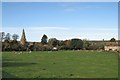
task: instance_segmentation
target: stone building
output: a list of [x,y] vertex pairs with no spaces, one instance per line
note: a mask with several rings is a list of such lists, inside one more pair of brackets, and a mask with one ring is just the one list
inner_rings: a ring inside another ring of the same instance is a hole
[[120,47],[118,43],[119,42],[110,42],[106,43],[106,45],[104,47],[105,51],[120,51]]
[[120,46],[105,46],[105,51],[119,51],[120,50]]

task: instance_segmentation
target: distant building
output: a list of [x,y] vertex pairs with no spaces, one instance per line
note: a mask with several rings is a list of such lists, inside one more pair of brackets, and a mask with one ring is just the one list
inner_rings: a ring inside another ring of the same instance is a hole
[[104,45],[104,50],[107,51],[119,51],[120,53],[120,42],[119,44],[120,41],[118,40],[114,42],[111,42],[108,40],[105,41],[105,40],[101,41],[90,41],[89,40],[90,44],[94,45],[95,44],[99,44]]
[[23,28],[22,36],[20,42],[21,45],[25,45],[26,41],[26,38],[24,29]]
[[119,51],[120,50],[120,46],[105,46],[105,51]]
[[106,43],[106,45],[104,47],[105,51],[120,51],[120,47],[118,43],[119,42],[110,42]]

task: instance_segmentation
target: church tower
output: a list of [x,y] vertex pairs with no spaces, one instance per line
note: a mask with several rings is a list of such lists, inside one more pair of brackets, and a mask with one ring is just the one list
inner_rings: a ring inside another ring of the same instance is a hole
[[26,38],[25,33],[23,28],[22,36],[20,42],[21,45],[25,45],[26,41]]

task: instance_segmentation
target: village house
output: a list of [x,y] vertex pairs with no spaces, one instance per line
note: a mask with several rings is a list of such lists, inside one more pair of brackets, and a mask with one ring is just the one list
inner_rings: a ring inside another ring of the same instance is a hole
[[118,41],[114,42],[107,42],[104,47],[105,51],[120,51],[120,44],[119,46]]

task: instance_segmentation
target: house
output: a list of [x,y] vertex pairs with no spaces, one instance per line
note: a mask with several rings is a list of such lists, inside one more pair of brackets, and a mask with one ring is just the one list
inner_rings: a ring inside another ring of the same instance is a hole
[[105,51],[120,51],[120,46],[105,46],[104,49],[105,47]]
[[120,51],[120,44],[119,46],[118,42],[110,42],[106,43],[104,47],[105,51]]

